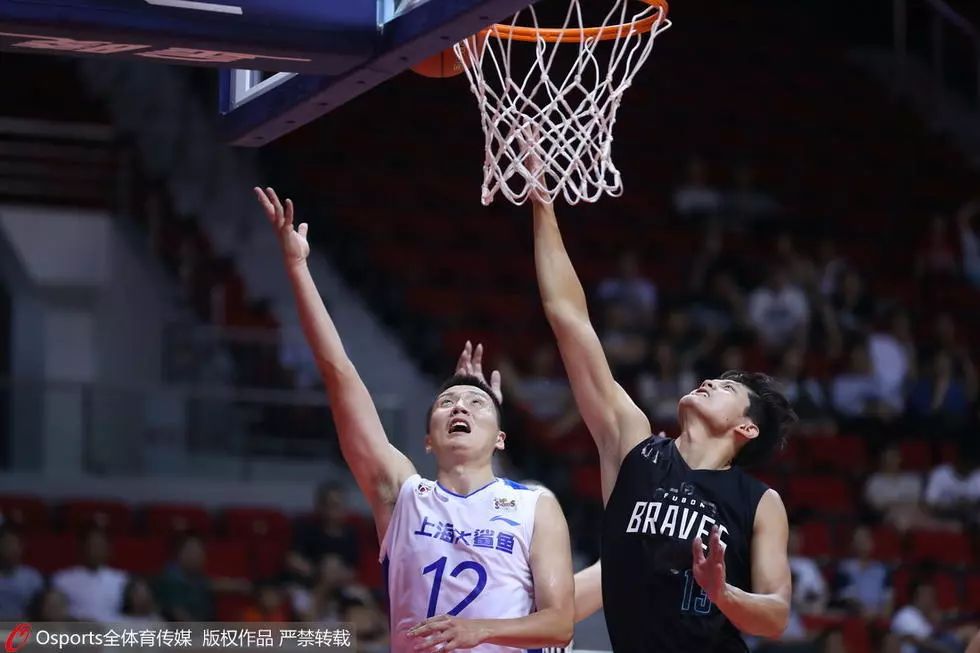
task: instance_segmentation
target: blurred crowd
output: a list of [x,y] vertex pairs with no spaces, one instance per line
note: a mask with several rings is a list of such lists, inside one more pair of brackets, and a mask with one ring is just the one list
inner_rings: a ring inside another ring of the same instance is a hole
[[354,624],[360,649],[369,653],[386,651],[388,622],[379,587],[372,587],[357,572],[362,558],[372,552],[363,550],[348,512],[344,488],[326,484],[316,491],[314,515],[296,522],[288,551],[277,566],[282,573],[266,578],[224,577],[210,572],[205,536],[188,530],[175,535],[171,560],[154,575],[141,575],[111,566],[113,537],[97,519],[79,535],[78,564],[45,575],[24,562],[24,547],[31,537],[9,522],[0,529],[0,621],[92,621],[143,626],[168,622],[237,621],[271,623],[293,621]]

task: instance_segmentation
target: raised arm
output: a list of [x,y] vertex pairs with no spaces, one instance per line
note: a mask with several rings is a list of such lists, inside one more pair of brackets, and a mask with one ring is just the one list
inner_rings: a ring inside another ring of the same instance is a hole
[[575,612],[573,579],[569,536],[567,524],[558,502],[549,492],[539,497],[536,509],[530,556],[536,611],[524,617],[501,619],[467,619],[445,615],[434,617],[413,628],[410,633],[418,642],[415,649],[431,653],[446,653],[459,649],[469,649],[485,643],[522,649],[566,646],[572,638]]
[[615,380],[589,316],[585,293],[565,248],[552,204],[534,200],[534,251],[537,279],[546,317],[555,335],[577,406],[599,449],[604,500],[608,500],[622,461],[628,452],[650,434],[650,424],[645,415]]
[[574,578],[575,608],[575,623],[582,621],[603,608],[603,602],[601,588],[601,562],[597,562],[575,574]]
[[778,638],[786,628],[789,618],[792,583],[787,554],[788,522],[784,506],[778,494],[770,489],[763,496],[756,511],[751,548],[752,593],[728,584],[725,579],[724,545],[720,540],[718,528],[712,528],[708,556],[704,555],[700,538],[693,539],[694,577],[709,598],[738,630],[748,634],[768,638]]
[[279,239],[287,272],[294,294],[303,331],[313,353],[328,393],[332,415],[337,429],[342,454],[372,509],[379,538],[383,538],[399,488],[406,478],[415,473],[412,463],[388,441],[374,403],[343,346],[340,337],[316,287],[307,264],[309,245],[307,241],[308,225],[304,222],[295,230],[293,224],[294,210],[291,200],[287,199],[284,207],[273,189],[255,189],[255,193]]

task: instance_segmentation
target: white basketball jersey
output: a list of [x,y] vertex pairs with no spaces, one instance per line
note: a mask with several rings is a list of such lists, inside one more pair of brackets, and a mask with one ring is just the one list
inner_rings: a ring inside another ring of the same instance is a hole
[[[530,557],[536,504],[542,492],[505,479],[498,479],[466,496],[452,493],[435,482],[416,474],[407,479],[400,489],[389,526],[381,547],[381,559],[386,568],[391,624],[391,652],[413,651],[414,643],[405,635],[412,627],[430,617],[445,614],[471,619],[515,618],[526,616],[535,609]],[[521,649],[485,644],[470,650],[478,653],[512,653]]]

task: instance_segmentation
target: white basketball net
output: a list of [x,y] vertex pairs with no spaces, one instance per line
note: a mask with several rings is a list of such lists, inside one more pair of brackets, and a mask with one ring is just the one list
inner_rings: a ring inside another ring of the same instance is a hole
[[[514,39],[491,26],[486,39],[471,37],[454,46],[481,111],[486,153],[482,191],[482,204],[489,205],[498,191],[515,204],[521,205],[532,195],[551,201],[562,195],[567,203],[596,202],[604,193],[618,197],[622,192],[622,180],[611,156],[612,132],[621,99],[636,73],[649,56],[655,37],[671,25],[659,8],[645,3],[640,11],[629,11],[628,5],[640,6],[636,0],[614,0],[601,26],[605,37],[615,33],[617,38],[606,41],[601,53],[596,51],[601,41],[597,36],[585,37],[576,43],[548,42],[539,34],[534,43],[517,43],[518,47],[534,48],[534,64],[527,70],[513,70],[511,57]],[[571,0],[562,29],[572,34],[591,26],[583,25],[579,0]],[[510,24],[538,28],[538,19],[533,6],[515,15]],[[658,15],[651,30],[645,33],[635,27],[638,21]],[[533,174],[525,162],[532,153],[540,162],[540,174]],[[567,56],[577,46],[577,57]],[[561,57],[556,56],[560,48],[565,49]]]

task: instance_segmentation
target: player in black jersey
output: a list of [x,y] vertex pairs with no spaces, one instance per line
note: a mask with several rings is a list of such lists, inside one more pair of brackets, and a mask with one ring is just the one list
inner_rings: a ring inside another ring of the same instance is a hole
[[[555,334],[577,405],[598,447],[605,512],[602,539],[602,595],[611,642],[616,653],[648,651],[652,653],[746,651],[740,633],[776,638],[785,628],[789,613],[791,578],[787,556],[788,525],[785,509],[778,494],[741,470],[739,466],[757,461],[779,447],[796,418],[784,397],[777,392],[766,375],[734,372],[706,381],[679,401],[678,414],[681,432],[676,440],[651,435],[649,420],[614,379],[587,311],[585,294],[563,244],[552,205],[534,197],[534,240],[536,271],[546,315]],[[530,157],[525,162],[533,168],[539,164]]]

